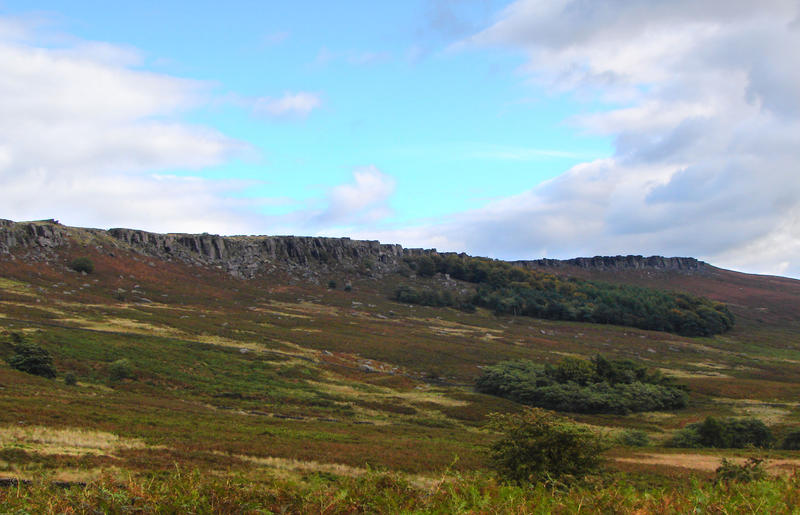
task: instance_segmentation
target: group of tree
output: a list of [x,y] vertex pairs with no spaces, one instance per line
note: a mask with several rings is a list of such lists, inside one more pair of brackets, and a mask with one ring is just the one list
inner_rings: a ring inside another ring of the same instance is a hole
[[524,404],[563,412],[624,414],[634,412],[681,409],[688,404],[688,395],[685,386],[676,384],[672,379],[629,360],[611,360],[599,355],[589,360],[568,357],[555,365],[537,363],[527,360],[507,361],[486,367],[476,383],[478,391],[507,398]]
[[471,307],[478,306],[491,309],[498,314],[522,315],[540,318],[622,325],[644,329],[671,332],[686,336],[708,336],[724,332],[733,327],[734,319],[726,305],[696,296],[648,288],[563,277],[517,267],[501,261],[453,254],[435,255],[408,257],[405,262],[421,277],[430,277],[438,273],[448,274],[451,278],[477,284],[475,292],[466,298],[458,297],[446,291],[422,290],[401,286],[395,293],[395,298],[403,302],[435,306]]

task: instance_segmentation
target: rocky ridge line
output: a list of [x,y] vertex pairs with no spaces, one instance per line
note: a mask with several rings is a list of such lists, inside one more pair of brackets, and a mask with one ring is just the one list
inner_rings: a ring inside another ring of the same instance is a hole
[[561,269],[573,267],[582,269],[606,271],[645,270],[670,271],[685,273],[705,273],[712,267],[705,262],[689,257],[672,257],[652,256],[646,257],[639,255],[617,256],[606,256],[582,257],[564,260],[550,259],[525,260],[512,262],[512,264],[529,269],[539,270],[544,269]]
[[[12,251],[25,250],[20,257],[34,261],[46,260],[58,248],[72,244],[91,245],[110,251],[115,248],[130,250],[139,254],[168,261],[179,261],[194,265],[216,266],[239,278],[253,278],[261,272],[278,268],[290,270],[318,268],[325,270],[341,266],[354,269],[367,263],[372,273],[388,273],[398,270],[404,257],[436,254],[436,250],[408,249],[396,244],[382,244],[377,241],[353,240],[346,238],[283,236],[223,236],[207,234],[155,233],[140,230],[117,228],[109,230],[67,227],[54,220],[30,222],[16,222],[0,219],[0,255],[11,255]],[[650,256],[598,256],[591,258],[579,258],[564,260],[546,259],[514,261],[510,264],[530,269],[561,269],[571,267],[609,271],[634,270],[664,270],[688,273],[702,273],[711,266],[694,258]]]

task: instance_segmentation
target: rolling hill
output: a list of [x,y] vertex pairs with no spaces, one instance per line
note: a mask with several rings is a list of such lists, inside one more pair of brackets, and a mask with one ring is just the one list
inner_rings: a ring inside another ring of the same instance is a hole
[[[44,472],[52,479],[86,483],[109,473],[113,478],[185,470],[264,483],[276,478],[358,477],[375,468],[403,473],[416,485],[431,484],[444,474],[466,474],[486,470],[485,448],[492,435],[483,427],[488,413],[521,410],[514,401],[476,392],[474,384],[485,366],[518,359],[554,364],[566,357],[630,359],[689,387],[689,406],[681,410],[628,414],[572,414],[573,418],[614,435],[626,429],[646,430],[654,445],[646,450],[620,447],[610,450],[611,470],[665,483],[691,474],[708,475],[725,451],[678,454],[661,446],[680,428],[709,416],[758,416],[780,437],[800,422],[800,280],[736,273],[688,258],[650,258],[627,256],[559,261],[545,260],[510,263],[508,267],[557,281],[584,281],[699,297],[726,305],[736,320],[732,328],[711,336],[697,337],[627,326],[498,314],[480,305],[470,311],[395,301],[397,285],[471,296],[477,285],[442,273],[420,274],[414,260],[440,255],[434,251],[337,238],[322,238],[156,234],[126,229],[98,230],[62,226],[54,221],[0,223],[0,476],[34,480]],[[57,377],[51,380],[15,370],[6,363],[19,339],[38,344],[52,355]],[[79,273],[70,266],[76,258],[89,258],[95,270]],[[785,468],[795,463],[789,451],[770,451],[783,459]],[[127,366],[128,377],[116,377],[113,369]]]

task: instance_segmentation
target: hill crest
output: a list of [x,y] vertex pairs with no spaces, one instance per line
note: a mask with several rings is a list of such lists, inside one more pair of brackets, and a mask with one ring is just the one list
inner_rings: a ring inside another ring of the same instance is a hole
[[[274,267],[318,266],[326,269],[339,266],[354,267],[366,261],[378,272],[394,272],[405,257],[438,254],[437,249],[405,248],[398,244],[384,244],[374,240],[355,240],[345,237],[340,238],[301,236],[223,236],[208,234],[169,233],[165,234],[125,228],[99,229],[64,226],[54,220],[23,222],[0,220],[0,254],[9,255],[16,251],[26,251],[26,258],[41,260],[53,249],[75,242],[86,245],[91,244],[112,252],[114,248],[124,248],[140,254],[168,261],[177,261],[197,265],[208,265],[220,267],[235,277],[248,279]],[[690,257],[674,257],[626,255],[572,258],[567,260],[545,259],[511,261],[508,263],[526,268],[558,270],[569,268],[604,271],[646,270],[677,271],[690,274],[707,272],[712,267],[706,263]]]

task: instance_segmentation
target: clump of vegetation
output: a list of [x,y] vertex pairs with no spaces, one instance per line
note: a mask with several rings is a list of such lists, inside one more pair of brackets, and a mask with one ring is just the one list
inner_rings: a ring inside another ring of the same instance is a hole
[[766,471],[763,466],[764,460],[759,458],[750,457],[746,462],[740,465],[723,458],[721,466],[716,469],[715,482],[720,483],[734,482],[745,483],[762,480],[766,477]]
[[703,422],[691,424],[679,431],[675,435],[667,444],[673,447],[696,448],[702,447],[725,448],[744,448],[749,446],[763,448],[769,447],[773,439],[771,431],[762,421],[754,418],[725,418],[707,417]]
[[95,269],[94,264],[90,258],[86,257],[79,257],[72,260],[69,264],[69,268],[77,272],[82,272],[88,274],[92,273]]
[[492,465],[502,478],[518,484],[535,483],[555,480],[561,482],[568,482],[596,471],[602,462],[602,453],[607,447],[603,442],[601,437],[587,428],[545,410],[535,409],[526,409],[523,413],[491,415],[490,427],[500,432],[503,436],[491,446],[490,452]]
[[328,283],[328,288],[333,290],[337,288],[337,282],[334,280],[330,280]]
[[650,445],[650,439],[646,431],[634,429],[622,431],[617,438],[619,444],[630,447],[645,447]]
[[609,360],[599,355],[589,360],[568,357],[556,365],[543,365],[527,360],[509,361],[486,367],[476,383],[478,391],[503,397],[529,405],[558,411],[582,413],[613,413],[624,414],[632,412],[679,409],[688,405],[686,386],[675,384],[672,378],[664,376],[659,371],[651,372],[645,367],[628,360]]
[[800,431],[794,431],[787,434],[784,438],[781,445],[781,449],[788,450],[800,450]]
[[135,377],[134,368],[129,359],[119,359],[112,363],[109,368],[109,376],[112,381],[120,381],[126,379],[134,379]]
[[395,291],[394,299],[404,303],[438,307],[455,307],[463,311],[470,312],[475,312],[475,306],[468,300],[462,299],[456,296],[449,290],[437,290],[429,288],[419,290],[406,285],[401,285]]
[[65,385],[69,386],[73,386],[77,384],[77,379],[74,373],[70,372],[67,372],[64,376],[64,381]]
[[48,351],[37,344],[23,341],[19,338],[14,347],[14,354],[6,360],[12,368],[30,374],[48,378],[54,378],[56,374],[52,359]]
[[439,273],[448,274],[453,278],[477,284],[477,291],[468,298],[457,298],[444,292],[418,292],[407,287],[396,292],[395,299],[405,302],[436,306],[453,306],[470,304],[491,309],[498,314],[522,315],[540,318],[622,325],[644,329],[671,332],[687,336],[708,336],[724,332],[733,327],[734,317],[724,304],[691,295],[647,288],[560,277],[551,274],[523,269],[500,261],[452,254],[427,256],[409,257],[406,262],[420,277],[429,277]]

